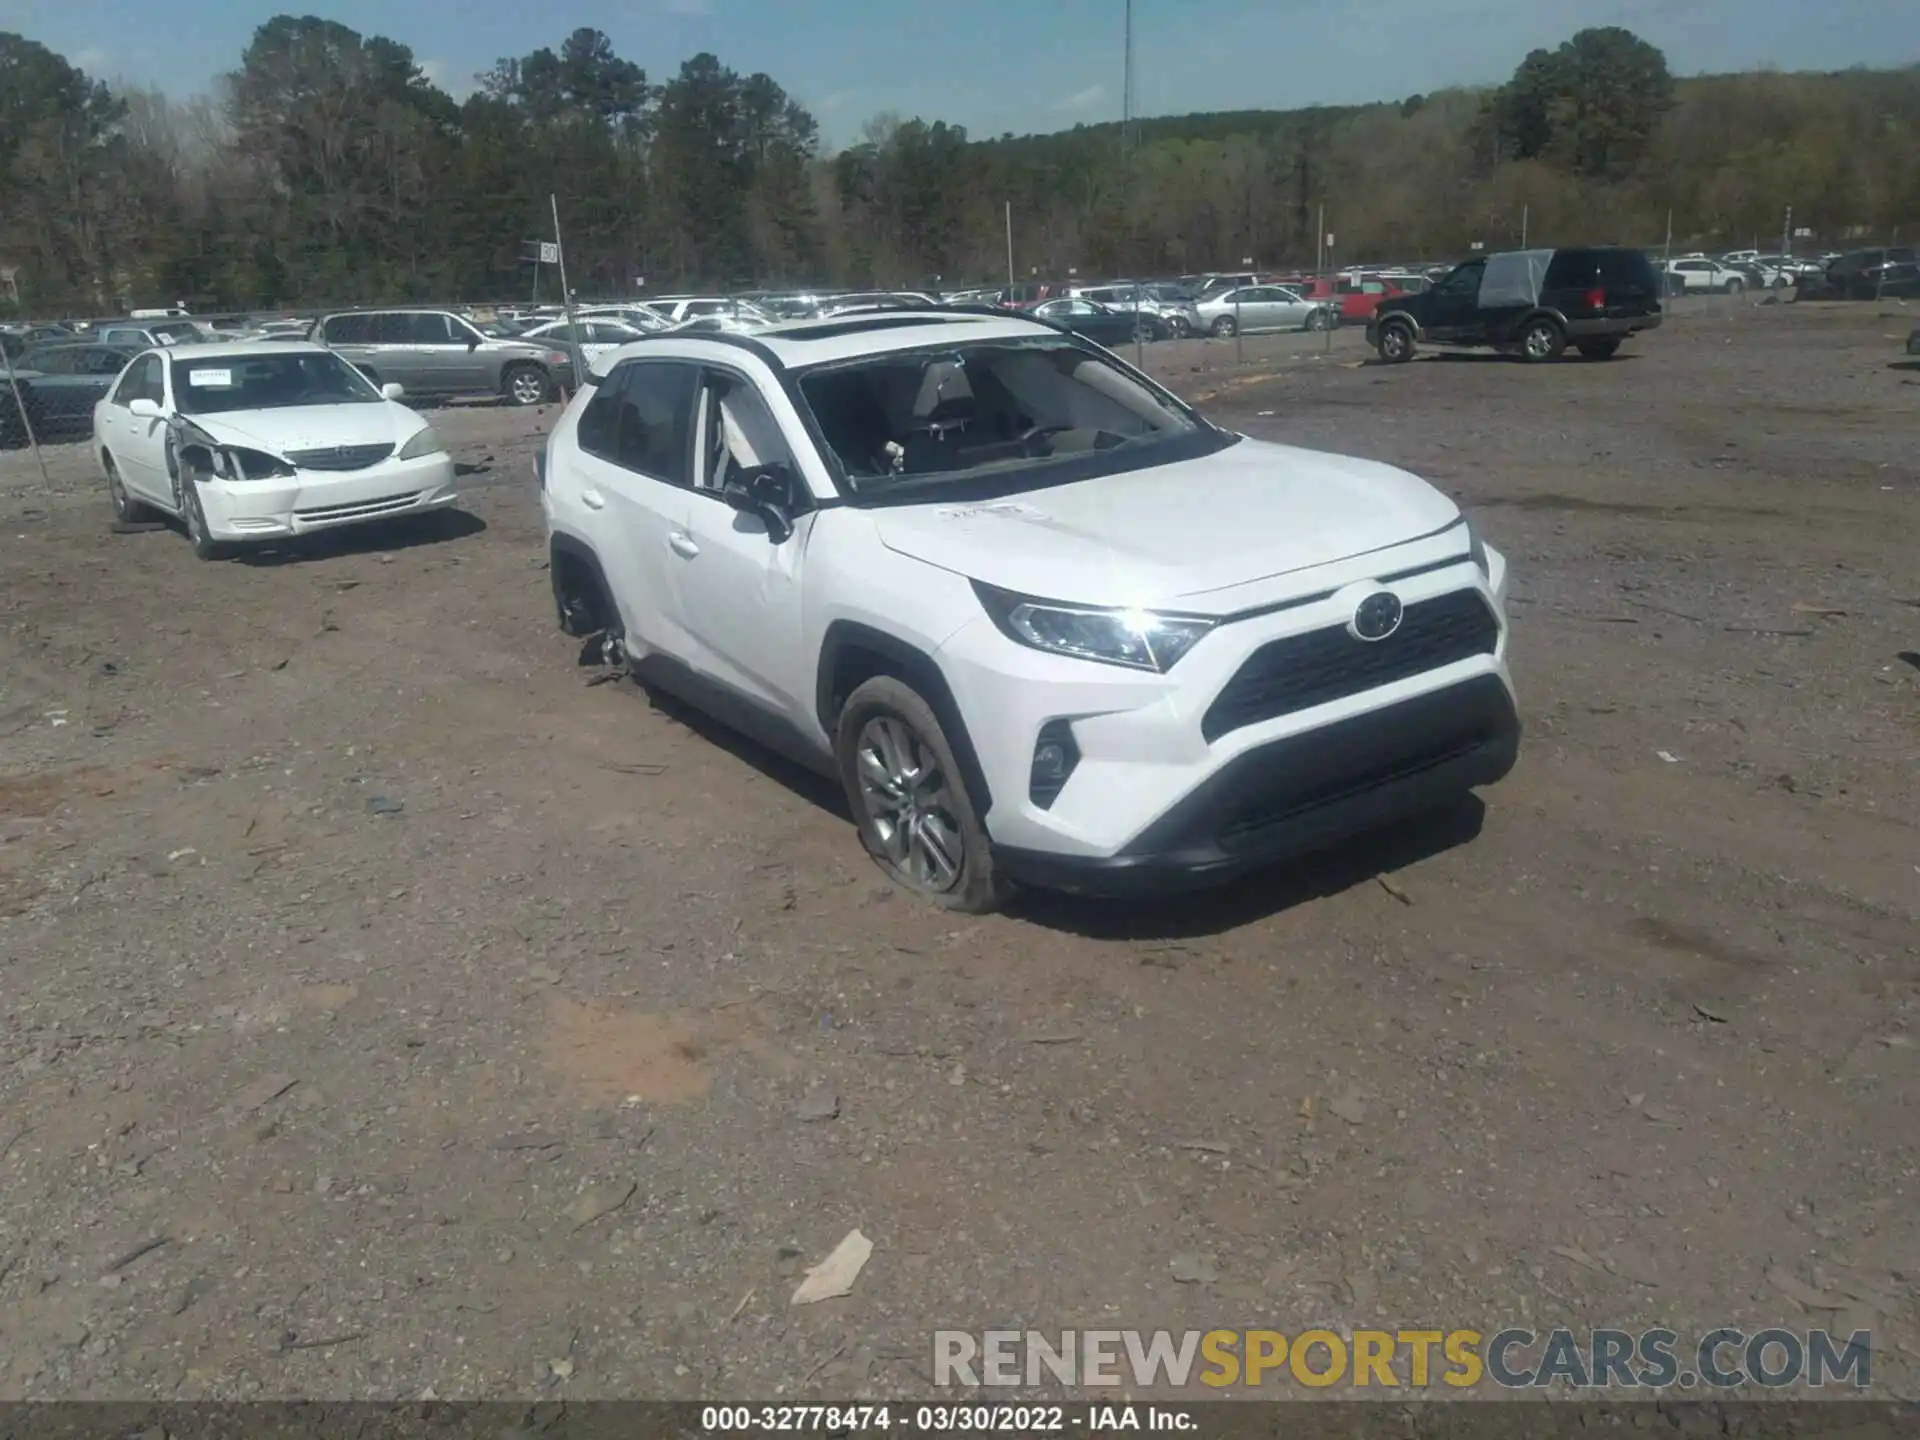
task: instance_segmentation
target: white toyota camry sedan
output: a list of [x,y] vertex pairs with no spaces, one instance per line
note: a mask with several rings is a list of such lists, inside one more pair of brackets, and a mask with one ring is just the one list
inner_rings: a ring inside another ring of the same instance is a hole
[[180,518],[200,558],[220,558],[235,546],[446,507],[457,499],[454,464],[439,436],[421,416],[397,401],[402,389],[393,383],[377,388],[341,357],[315,344],[251,342],[149,350],[131,361],[94,413],[94,443],[118,520],[132,523],[157,511]]

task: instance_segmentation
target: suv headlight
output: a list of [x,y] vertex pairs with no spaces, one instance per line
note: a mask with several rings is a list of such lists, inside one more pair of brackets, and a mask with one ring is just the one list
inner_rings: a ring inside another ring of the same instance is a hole
[[1048,653],[1164,674],[1218,623],[1214,618],[1124,608],[1078,606],[1019,595],[975,580],[972,585],[989,617],[1000,631],[1015,642]]
[[435,430],[429,425],[420,429],[401,446],[396,458],[404,461],[445,452],[446,446]]

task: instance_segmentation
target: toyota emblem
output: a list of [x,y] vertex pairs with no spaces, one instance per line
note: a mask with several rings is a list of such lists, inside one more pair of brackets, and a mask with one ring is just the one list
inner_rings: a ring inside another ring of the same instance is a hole
[[1390,591],[1381,590],[1368,595],[1357,604],[1348,628],[1351,634],[1360,641],[1377,642],[1385,640],[1396,632],[1403,618],[1403,606],[1398,597]]

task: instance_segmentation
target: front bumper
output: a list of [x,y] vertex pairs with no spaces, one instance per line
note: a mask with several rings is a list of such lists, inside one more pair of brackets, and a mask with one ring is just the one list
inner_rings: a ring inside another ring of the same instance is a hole
[[[1458,533],[1444,533],[1386,551],[1335,563],[1281,586],[1254,585],[1220,598],[1223,613],[1252,610],[1214,628],[1166,675],[1046,655],[1009,640],[983,617],[959,630],[937,653],[986,779],[985,827],[1010,875],[1042,885],[1081,889],[1147,885],[1203,884],[1320,844],[1445,795],[1496,779],[1509,767],[1518,726],[1506,664],[1505,560],[1489,549],[1487,575],[1460,553]],[[1491,617],[1494,634],[1485,651],[1401,652],[1409,658],[1312,689],[1305,671],[1286,671],[1284,703],[1234,708],[1224,699],[1257,653],[1346,627],[1359,599],[1378,583],[1395,592],[1409,612],[1476,596]],[[1034,750],[1043,726],[1068,723],[1078,757],[1058,794],[1039,800],[1032,792]],[[1419,718],[1405,734],[1399,715]],[[1319,592],[1290,601],[1305,586]]]
[[227,542],[281,538],[446,507],[458,499],[453,458],[444,452],[408,460],[390,459],[363,470],[342,472],[301,471],[291,479],[236,482],[217,479],[202,481],[200,494],[211,537]]
[[1510,771],[1517,756],[1520,729],[1511,695],[1498,676],[1483,677],[1248,751],[1219,770],[1117,854],[1099,858],[995,845],[995,870],[1022,884],[1086,895],[1119,896],[1168,893],[1208,887],[1280,861],[1305,855],[1392,821],[1444,806],[1477,786],[1495,783]]

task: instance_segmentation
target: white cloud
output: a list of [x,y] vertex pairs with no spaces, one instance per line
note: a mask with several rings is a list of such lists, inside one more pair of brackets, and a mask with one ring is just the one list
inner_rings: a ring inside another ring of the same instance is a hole
[[447,61],[429,58],[415,61],[425,79],[431,84],[444,91],[455,100],[464,100],[477,88],[472,75],[467,71],[457,69]]
[[73,56],[71,61],[76,67],[97,77],[111,62],[111,56],[108,51],[97,47],[89,47],[79,51]]
[[1107,86],[1097,83],[1082,90],[1053,102],[1050,109],[1061,112],[1084,111],[1100,103],[1107,96]]
[[812,106],[813,113],[817,116],[827,116],[841,110],[855,98],[854,93],[849,91],[835,91],[825,96]]

